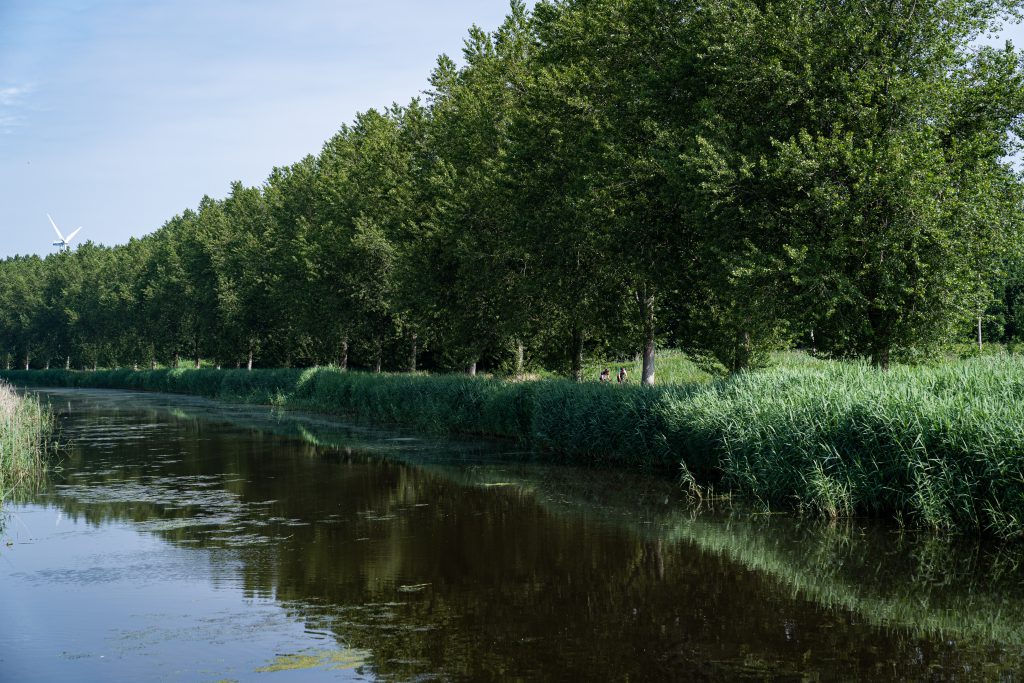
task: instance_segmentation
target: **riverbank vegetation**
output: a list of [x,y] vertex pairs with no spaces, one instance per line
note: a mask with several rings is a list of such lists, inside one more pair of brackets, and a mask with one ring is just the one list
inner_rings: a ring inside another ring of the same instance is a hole
[[[625,529],[668,553],[682,541],[681,555],[691,557],[700,550],[712,558],[724,558],[757,573],[766,573],[786,591],[829,609],[841,608],[878,627],[909,629],[915,637],[942,636],[960,643],[1020,643],[1024,637],[1024,613],[1005,607],[1021,600],[1019,572],[1024,546],[923,532],[917,533],[855,520],[833,523],[782,515],[751,515],[744,505],[717,500],[695,508],[684,503],[680,490],[670,481],[624,469],[561,467],[521,461],[520,455],[499,444],[479,440],[394,438],[404,434],[372,426],[362,427],[305,412],[275,413],[232,404],[213,406],[204,402],[166,402],[138,400],[140,407],[170,412],[190,432],[201,428],[196,423],[227,422],[244,429],[277,434],[306,442],[310,461],[343,459],[348,464],[386,461],[410,464],[415,473],[403,478],[402,498],[388,501],[402,509],[412,500],[437,502],[418,487],[437,478],[460,485],[449,495],[463,498],[466,486],[531,498],[552,518],[585,516],[592,523]],[[168,511],[164,495],[140,503],[134,489],[117,489],[125,498],[103,496],[104,506],[96,505],[82,486],[80,494],[59,496],[64,511],[93,523],[122,518],[191,517],[197,511],[180,506]],[[193,524],[172,524],[155,531],[171,542],[215,547],[231,539],[206,533]],[[326,499],[335,499],[344,487],[344,475],[328,467],[313,486]],[[236,482],[235,494],[248,501],[269,498],[268,480],[258,477]],[[307,572],[319,557],[316,542],[301,542],[295,547],[311,554],[304,563],[287,562],[285,566]],[[134,450],[124,453],[136,466],[125,467],[135,477],[147,476],[148,454]],[[262,580],[287,574],[283,565],[280,571],[254,571]],[[414,538],[403,525],[393,529],[403,540]],[[106,473],[101,481],[120,482],[121,473]],[[398,554],[401,543],[396,538],[390,552]],[[314,534],[313,526],[294,528]],[[388,508],[374,507],[385,516]]]
[[21,485],[38,480],[45,468],[43,456],[47,447],[52,427],[52,416],[35,398],[20,396],[7,384],[0,381],[0,502]]
[[[853,522],[821,524],[782,515],[752,515],[742,508],[716,504],[706,505],[699,514],[677,502],[678,492],[667,490],[654,480],[620,472],[514,464],[470,468],[430,463],[425,468],[471,487],[514,486],[529,493],[554,515],[584,511],[605,523],[624,526],[647,538],[693,544],[696,549],[738,563],[752,571],[769,575],[792,593],[826,608],[847,610],[876,626],[909,628],[918,635],[940,635],[977,643],[1020,642],[1024,635],[1024,615],[1004,608],[1008,600],[1017,600],[1022,589],[1018,577],[1024,550],[1020,545],[992,544],[981,540],[922,533],[896,533],[884,526]],[[422,467],[413,454],[406,459]]]
[[640,357],[634,377],[653,384],[656,345],[684,349],[704,367],[734,372],[760,364],[769,352],[800,345],[831,357],[866,359],[883,368],[895,359],[918,357],[946,341],[975,335],[1012,342],[1019,336],[1021,178],[1013,163],[1024,106],[1024,67],[1014,47],[981,47],[978,41],[1021,12],[1019,0],[956,0],[932,3],[704,2],[544,0],[531,9],[515,1],[506,21],[493,32],[471,29],[460,61],[439,57],[424,98],[358,115],[312,156],[274,170],[258,188],[235,183],[223,200],[206,197],[144,238],[110,248],[92,244],[46,257],[12,257],[0,265],[0,361],[23,367],[176,367],[183,359],[223,366],[302,367],[330,364],[376,370],[555,372],[579,379],[589,359]]
[[[0,359],[5,367],[56,370],[9,376],[19,382],[152,389],[289,405],[434,431],[511,437],[558,457],[678,469],[695,490],[738,491],[768,508],[797,507],[832,517],[872,513],[926,526],[1013,536],[1023,523],[1020,363],[1005,357],[933,364],[936,350],[973,339],[1017,344],[1024,331],[1016,319],[1024,284],[1024,185],[1018,165],[1024,109],[1024,59],[1012,45],[991,48],[980,41],[1024,12],[1021,0],[956,0],[918,4],[729,1],[543,0],[530,9],[517,1],[496,31],[470,30],[460,61],[439,57],[424,98],[357,115],[312,156],[273,171],[258,188],[235,183],[221,200],[207,196],[148,236],[112,248],[91,244],[45,257],[14,257],[0,262]],[[611,359],[629,359],[631,387],[543,379],[595,377]],[[793,348],[809,350],[800,363],[754,372]],[[654,387],[657,346],[680,350],[663,356],[671,383]],[[496,378],[478,381],[457,374],[480,368]]]
[[897,519],[908,525],[1017,538],[1024,527],[1024,364],[1014,357],[989,357],[933,366],[896,366],[886,372],[862,363],[801,363],[696,384],[652,387],[576,384],[558,379],[523,382],[468,377],[345,372],[335,368],[252,371],[187,370],[71,372],[58,370],[3,373],[11,381],[43,385],[144,389],[275,404],[407,426],[434,433],[452,432],[519,439],[547,459],[669,470],[680,474],[695,495],[734,493],[769,510],[799,509],[830,518],[864,515]]

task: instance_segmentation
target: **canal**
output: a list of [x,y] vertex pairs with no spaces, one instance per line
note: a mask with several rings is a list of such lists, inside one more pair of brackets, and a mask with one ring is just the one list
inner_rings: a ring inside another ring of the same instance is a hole
[[839,525],[732,509],[728,501],[687,501],[673,481],[618,471],[538,464],[511,444],[428,438],[252,406],[233,406],[194,398],[109,391],[54,390],[38,393],[58,413],[62,453],[43,487],[6,504],[0,522],[0,681],[384,681],[1021,680],[1024,646],[1024,555],[1018,545],[943,538],[857,520]]

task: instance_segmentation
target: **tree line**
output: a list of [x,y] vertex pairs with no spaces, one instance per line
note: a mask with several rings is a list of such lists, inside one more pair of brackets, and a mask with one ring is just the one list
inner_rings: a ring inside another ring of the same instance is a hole
[[530,10],[518,0],[497,30],[469,29],[460,63],[440,56],[424,93],[407,104],[363,112],[325,143],[319,154],[277,169],[257,188],[234,183],[225,199],[205,198],[149,235],[112,248],[86,242],[75,251],[7,259],[0,263],[0,350],[9,365],[86,367],[168,364],[205,359],[227,366],[351,365],[374,370],[476,370],[478,365],[512,374],[532,364],[580,377],[585,356],[643,356],[643,382],[654,383],[655,348],[668,343],[734,372],[750,366],[770,350],[800,344],[832,356],[868,358],[883,368],[898,355],[961,337],[998,302],[1001,335],[1017,335],[1012,311],[1024,286],[1019,267],[1023,178],[1015,165],[1024,113],[1024,63],[1014,47],[980,47],[979,39],[1021,16],[1021,0],[856,1],[778,0],[543,0]]

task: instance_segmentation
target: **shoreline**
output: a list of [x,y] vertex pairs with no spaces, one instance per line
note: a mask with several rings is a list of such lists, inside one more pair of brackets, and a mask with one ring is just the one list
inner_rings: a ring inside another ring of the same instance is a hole
[[887,518],[905,526],[1006,539],[1019,538],[1024,512],[1024,404],[1017,393],[1024,384],[1024,364],[1010,359],[980,359],[938,367],[900,368],[884,373],[864,365],[843,363],[746,373],[713,383],[649,388],[577,384],[562,380],[515,382],[485,378],[344,372],[336,369],[96,371],[33,370],[0,372],[0,378],[22,385],[145,390],[286,407],[434,434],[459,434],[516,440],[530,447],[538,461],[585,463],[674,473],[698,495],[710,489],[736,494],[767,510],[790,510],[833,519],[861,516]]

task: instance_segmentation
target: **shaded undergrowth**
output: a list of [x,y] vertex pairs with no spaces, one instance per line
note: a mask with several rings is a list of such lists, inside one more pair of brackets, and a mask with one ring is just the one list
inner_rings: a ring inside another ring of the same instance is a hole
[[933,367],[898,367],[884,373],[862,364],[832,363],[808,364],[742,374],[716,382],[649,389],[558,381],[515,382],[457,376],[375,375],[330,369],[237,371],[187,370],[72,372],[57,370],[1,373],[13,382],[37,385],[141,389],[281,405],[350,416],[373,422],[400,424],[431,433],[453,432],[520,439],[553,459],[678,470],[698,490],[711,486],[743,495],[767,509],[796,509],[831,518],[865,515],[895,518],[908,525],[1019,538],[1024,520],[1024,362],[1005,357],[976,359]]

